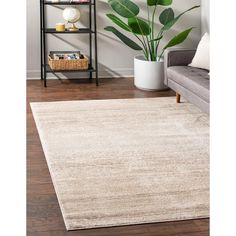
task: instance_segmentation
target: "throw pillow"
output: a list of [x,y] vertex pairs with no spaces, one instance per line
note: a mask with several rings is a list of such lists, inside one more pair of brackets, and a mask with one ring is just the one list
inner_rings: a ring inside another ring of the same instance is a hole
[[208,33],[205,33],[200,42],[197,48],[196,53],[191,63],[189,66],[203,69],[210,70],[210,38]]

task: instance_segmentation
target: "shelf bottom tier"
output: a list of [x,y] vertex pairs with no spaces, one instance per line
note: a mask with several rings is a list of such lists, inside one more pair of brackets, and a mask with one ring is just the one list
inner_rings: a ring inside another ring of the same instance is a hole
[[75,73],[84,72],[96,72],[96,69],[92,68],[94,67],[89,66],[88,69],[82,70],[55,70],[51,69],[49,65],[47,63],[46,68],[46,72],[49,73],[73,73],[77,72]]

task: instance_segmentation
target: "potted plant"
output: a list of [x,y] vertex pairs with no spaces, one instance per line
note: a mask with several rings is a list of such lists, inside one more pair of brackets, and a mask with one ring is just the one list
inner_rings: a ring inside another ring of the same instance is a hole
[[[182,15],[200,6],[195,6],[187,10],[176,16],[173,10],[170,6],[172,4],[172,0],[146,0],[147,12],[147,19],[140,18],[138,15],[140,11],[139,6],[130,0],[108,0],[108,2],[111,7],[119,16],[112,13],[107,14],[107,17],[114,23],[122,29],[133,35],[137,40],[136,42],[112,26],[105,27],[105,30],[113,33],[124,43],[132,49],[143,52],[143,54],[135,57],[134,62],[135,82],[135,86],[141,89],[150,90],[160,90],[165,88],[164,81],[164,67],[163,56],[166,49],[175,46],[184,42],[194,27],[192,27],[180,33],[173,38],[162,48],[160,48],[160,42],[167,31],[171,29],[174,24],[179,20]],[[156,13],[159,5],[168,7],[162,11],[159,16],[159,20],[161,25],[160,29],[156,29],[155,24]]]

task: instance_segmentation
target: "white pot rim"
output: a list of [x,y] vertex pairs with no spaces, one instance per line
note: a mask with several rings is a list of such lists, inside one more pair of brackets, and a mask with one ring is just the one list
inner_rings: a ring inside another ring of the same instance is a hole
[[136,60],[143,61],[143,63],[163,63],[164,61],[164,60],[162,57],[160,61],[147,61],[145,57],[143,56],[145,55],[138,55],[133,58]]

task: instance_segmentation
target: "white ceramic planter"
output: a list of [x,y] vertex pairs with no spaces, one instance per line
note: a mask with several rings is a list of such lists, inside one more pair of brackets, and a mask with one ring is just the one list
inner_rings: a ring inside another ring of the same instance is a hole
[[161,61],[146,61],[145,57],[141,55],[142,56],[136,56],[134,59],[134,82],[136,87],[143,90],[148,90],[152,91],[155,90],[164,90],[168,88],[164,85],[164,64],[163,60]]

